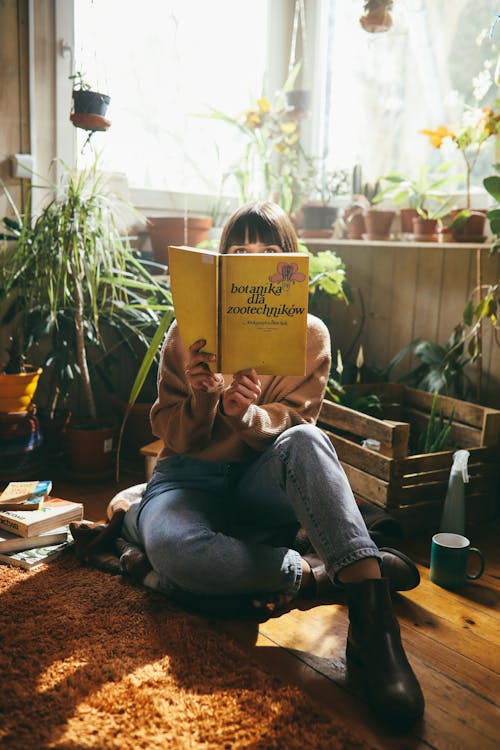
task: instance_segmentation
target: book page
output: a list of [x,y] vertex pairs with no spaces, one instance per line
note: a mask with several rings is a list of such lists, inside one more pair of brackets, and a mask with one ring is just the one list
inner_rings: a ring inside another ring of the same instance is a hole
[[309,257],[304,254],[236,254],[221,256],[220,304],[221,322],[221,372],[231,374],[245,368],[254,367],[260,374],[283,375],[305,375],[308,296],[308,273]]
[[208,251],[185,247],[169,247],[169,271],[174,311],[183,344],[187,348],[201,337],[207,340],[203,350],[218,355],[218,311],[218,269],[219,255]]

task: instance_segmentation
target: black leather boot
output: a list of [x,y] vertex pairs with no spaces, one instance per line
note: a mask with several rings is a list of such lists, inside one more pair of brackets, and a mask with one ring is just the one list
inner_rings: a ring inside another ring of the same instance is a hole
[[388,579],[370,579],[357,583],[345,584],[350,620],[346,653],[348,669],[354,666],[358,669],[368,702],[378,718],[399,729],[407,726],[422,716],[424,709],[424,699],[420,686],[407,658],[401,641],[399,624],[393,612]]
[[[389,547],[380,549],[381,558],[380,563],[381,575],[389,580],[390,593],[412,590],[420,584],[420,573],[411,559],[398,550]],[[336,589],[343,589],[345,585],[338,581],[332,582],[328,576],[324,564],[315,552],[302,556],[309,563],[314,583],[314,589],[310,586],[310,596],[323,597],[331,595]]]

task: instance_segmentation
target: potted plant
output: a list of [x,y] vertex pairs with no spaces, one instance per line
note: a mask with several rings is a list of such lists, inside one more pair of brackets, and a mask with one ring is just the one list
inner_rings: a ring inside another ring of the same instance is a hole
[[465,180],[466,204],[460,215],[457,215],[455,225],[451,225],[455,241],[463,241],[482,242],[485,238],[484,228],[486,221],[486,212],[471,211],[471,176],[483,146],[491,136],[496,136],[500,131],[500,113],[489,107],[474,107],[466,109],[461,126],[455,131],[450,130],[447,126],[441,125],[435,130],[423,129],[422,133],[428,136],[431,144],[435,148],[440,149],[445,142],[453,144],[463,157],[465,168]]
[[366,232],[366,228],[364,216],[365,211],[369,210],[373,199],[377,193],[379,188],[378,184],[375,186],[369,183],[361,183],[360,176],[356,181],[359,185],[358,191],[352,197],[351,201],[344,211],[343,220],[348,239],[362,239]]
[[75,126],[90,131],[105,131],[110,127],[111,123],[105,116],[111,100],[110,96],[99,92],[92,89],[91,85],[86,82],[82,72],[78,71],[75,74],[69,77],[73,82],[72,98],[73,102],[73,110],[70,116],[71,120]]
[[[83,449],[73,446],[80,437],[94,452],[94,464],[90,471],[106,471],[112,466],[113,456],[114,425],[108,423],[112,415],[99,413],[97,403],[102,372],[120,349],[137,358],[148,346],[166,311],[171,310],[170,294],[147,270],[134,255],[120,225],[119,209],[123,209],[123,202],[111,192],[104,177],[97,169],[97,159],[90,168],[81,172],[65,169],[61,187],[32,223],[27,213],[20,217],[20,235],[9,262],[1,270],[3,301],[20,316],[24,350],[32,360],[43,361],[44,404],[51,414],[69,402],[72,408],[72,418],[66,434],[69,462],[74,471],[84,473]],[[101,395],[101,403],[110,399]]]
[[[382,188],[375,197],[373,202],[377,203],[389,197],[396,207],[406,206],[400,209],[401,223],[401,231],[403,235],[410,235],[414,233],[413,222],[419,215],[423,218],[427,218],[426,213],[426,204],[429,199],[436,201],[442,200],[442,189],[458,180],[457,176],[447,174],[453,162],[444,162],[432,173],[429,166],[425,164],[420,165],[415,179],[398,173],[389,173],[381,178]],[[434,226],[432,234],[436,230]]]
[[347,196],[350,191],[350,174],[348,170],[343,169],[325,170],[321,164],[319,172],[311,177],[310,199],[301,207],[301,236],[320,236],[317,232],[324,232],[331,236],[333,225],[339,214],[339,206],[334,205],[335,199],[339,196]]

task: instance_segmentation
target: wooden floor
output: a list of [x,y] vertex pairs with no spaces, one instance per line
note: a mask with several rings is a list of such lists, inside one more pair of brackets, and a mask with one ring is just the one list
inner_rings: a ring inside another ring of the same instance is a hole
[[[418,563],[423,581],[416,590],[396,596],[395,607],[401,626],[406,651],[422,686],[426,700],[425,717],[411,732],[403,735],[391,733],[376,723],[359,694],[353,680],[346,675],[344,653],[347,624],[346,608],[342,601],[305,608],[298,608],[256,627],[240,623],[224,623],[225,633],[241,642],[263,666],[289,682],[297,684],[317,702],[355,730],[360,742],[380,750],[434,748],[441,750],[500,750],[500,520],[487,526],[469,530],[471,542],[482,549],[486,558],[485,575],[456,593],[448,592],[431,583],[428,577],[430,534],[406,540],[398,545]],[[84,501],[86,518],[97,520],[104,518],[106,503],[119,488],[143,481],[141,467],[137,466],[123,472],[120,484],[81,485],[55,481],[53,495]],[[310,749],[318,748],[311,736]]]

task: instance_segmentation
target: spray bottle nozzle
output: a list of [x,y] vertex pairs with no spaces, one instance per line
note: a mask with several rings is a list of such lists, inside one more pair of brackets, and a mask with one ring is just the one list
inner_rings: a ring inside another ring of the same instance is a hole
[[470,452],[464,449],[456,451],[453,455],[453,463],[456,467],[462,474],[462,478],[464,483],[469,483],[468,465],[468,461],[470,454]]

